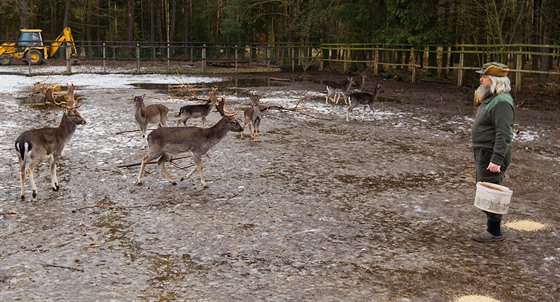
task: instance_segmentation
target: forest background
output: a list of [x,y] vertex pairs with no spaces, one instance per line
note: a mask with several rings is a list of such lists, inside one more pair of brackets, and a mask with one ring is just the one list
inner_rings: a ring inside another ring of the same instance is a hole
[[460,44],[525,44],[558,45],[560,40],[560,0],[421,0],[355,0],[351,1],[331,0],[157,0],[2,0],[0,4],[0,12],[3,17],[0,40],[14,40],[20,28],[41,28],[45,37],[55,37],[68,25],[80,40],[95,41],[203,42],[214,43],[281,42],[330,43],[359,43]]
[[367,43],[389,45],[427,45],[475,45],[472,52],[484,53],[491,46],[498,55],[477,60],[470,66],[477,66],[487,58],[504,62],[508,59],[506,51],[524,48],[523,65],[528,64],[530,69],[544,71],[557,70],[560,63],[560,0],[421,0],[245,0],[4,0],[0,4],[0,12],[4,18],[0,33],[0,42],[12,41],[18,37],[20,28],[42,28],[44,40],[53,39],[60,34],[64,27],[70,27],[76,40],[84,48],[92,49],[105,41],[120,42],[131,45],[138,43],[162,43],[178,45],[182,43],[214,43],[242,45],[249,43],[347,45],[354,43]]

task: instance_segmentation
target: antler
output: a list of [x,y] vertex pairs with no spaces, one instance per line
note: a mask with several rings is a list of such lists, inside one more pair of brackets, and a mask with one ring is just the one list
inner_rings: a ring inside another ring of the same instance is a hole
[[224,110],[225,100],[226,99],[222,98],[221,99],[216,106],[217,109],[220,114],[224,117],[228,116],[231,117],[236,115],[236,113],[240,110],[236,110],[232,112]]
[[74,92],[75,86],[72,84],[68,86],[67,92],[66,95],[62,98],[65,99],[65,102],[57,102],[55,98],[53,96],[52,100],[53,104],[62,108],[70,110],[79,108],[78,100],[75,99],[75,96]]

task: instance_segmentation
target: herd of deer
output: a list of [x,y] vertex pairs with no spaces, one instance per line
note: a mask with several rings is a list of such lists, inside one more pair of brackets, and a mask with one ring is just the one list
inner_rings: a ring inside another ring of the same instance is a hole
[[[136,185],[142,185],[144,170],[147,163],[157,159],[157,163],[166,179],[173,185],[177,184],[166,168],[164,163],[172,161],[174,155],[191,152],[195,167],[180,180],[185,180],[198,170],[203,187],[208,187],[203,171],[202,156],[208,152],[212,147],[222,140],[229,131],[240,132],[240,137],[244,138],[244,129],[248,124],[250,136],[257,142],[260,131],[261,109],[258,96],[251,96],[251,106],[244,111],[244,121],[242,127],[235,118],[236,112],[228,112],[224,110],[225,102],[223,98],[219,102],[217,96],[217,88],[212,88],[207,104],[186,105],[180,108],[176,127],[168,127],[167,120],[169,109],[161,104],[144,105],[144,96],[134,96],[135,110],[135,119],[142,133],[142,149],[148,146],[148,153],[143,157],[137,178]],[[26,169],[31,183],[33,199],[37,196],[37,189],[34,178],[34,170],[45,157],[49,159],[51,178],[51,187],[53,191],[59,191],[59,186],[56,171],[56,163],[62,152],[66,143],[71,139],[78,125],[87,124],[77,110],[81,104],[76,100],[74,92],[74,85],[69,85],[67,92],[62,101],[58,101],[50,87],[45,89],[45,101],[64,109],[64,113],[58,127],[49,127],[29,130],[21,133],[15,142],[15,148],[19,157],[21,194],[20,199],[25,199],[24,184]],[[380,89],[380,84],[375,87],[374,94],[363,91],[366,76],[362,74],[362,83],[359,90],[349,93],[350,88],[354,83],[353,78],[348,78],[345,91],[337,90],[327,86],[327,92],[326,103],[330,98],[337,102],[340,96],[344,96],[349,106],[346,117],[348,122],[350,112],[358,105],[368,106],[373,110],[373,104]],[[209,128],[205,127],[206,118],[214,107],[222,117],[218,122]],[[186,121],[191,118],[202,118],[203,127],[186,127]],[[159,124],[158,128],[146,135],[149,124]],[[180,127],[181,122],[185,127]]]
[[326,105],[330,99],[333,103],[337,104],[342,97],[346,105],[349,105],[346,115],[346,121],[349,122],[349,116],[353,109],[360,105],[364,105],[364,114],[367,106],[373,111],[374,111],[373,105],[381,89],[381,85],[379,84],[375,87],[373,93],[366,92],[364,88],[366,81],[366,74],[361,72],[361,78],[360,87],[356,90],[350,91],[351,87],[356,84],[353,77],[348,77],[344,89],[337,89],[331,86],[326,85],[326,96],[325,101]]

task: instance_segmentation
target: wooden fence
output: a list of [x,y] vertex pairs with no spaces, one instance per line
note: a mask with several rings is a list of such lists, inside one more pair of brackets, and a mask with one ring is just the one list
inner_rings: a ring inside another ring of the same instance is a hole
[[[216,66],[233,68],[238,72],[244,67],[257,65],[268,68],[280,68],[286,70],[321,70],[326,69],[340,73],[370,72],[375,75],[404,77],[411,82],[421,81],[433,81],[455,83],[459,86],[476,83],[479,79],[474,71],[488,61],[497,61],[510,65],[510,76],[517,91],[521,90],[525,78],[542,83],[560,83],[560,45],[530,45],[526,44],[504,45],[410,45],[366,44],[330,44],[252,43],[241,45],[232,45],[205,43],[139,43],[75,41],[81,61],[102,61],[103,67],[110,65],[112,61],[136,61],[136,72],[163,72],[176,73],[180,62],[199,68],[203,73]],[[167,62],[167,70],[158,69],[148,71],[144,68],[150,61]]]

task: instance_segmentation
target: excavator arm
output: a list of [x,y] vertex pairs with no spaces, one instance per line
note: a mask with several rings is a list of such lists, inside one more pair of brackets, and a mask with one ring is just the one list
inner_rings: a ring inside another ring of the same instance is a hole
[[76,57],[77,56],[77,52],[71,30],[69,27],[65,27],[62,32],[51,45],[50,49],[49,50],[49,57],[53,57],[64,43],[68,43],[70,48],[70,52],[72,57]]

